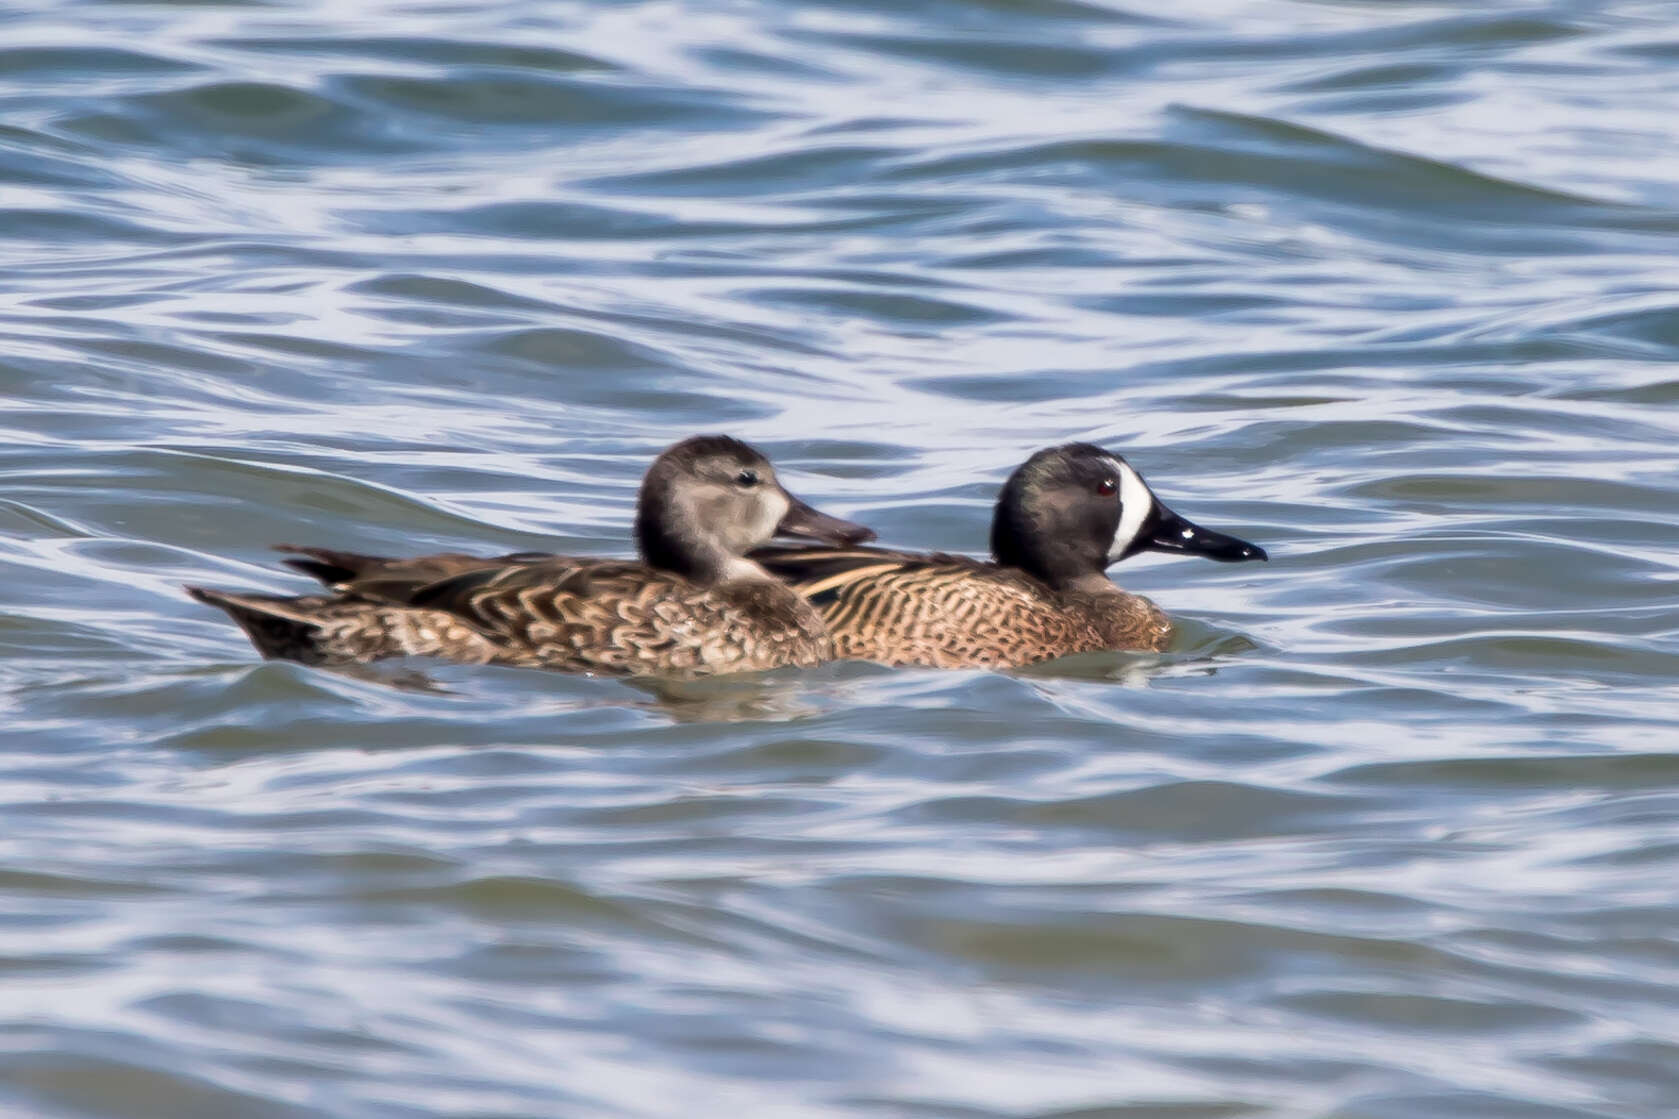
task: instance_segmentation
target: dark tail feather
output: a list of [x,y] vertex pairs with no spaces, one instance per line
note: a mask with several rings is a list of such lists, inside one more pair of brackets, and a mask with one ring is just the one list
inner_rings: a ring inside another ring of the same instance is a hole
[[296,554],[297,558],[285,558],[282,563],[312,577],[331,587],[355,580],[397,562],[391,558],[321,548],[278,545],[275,550]]
[[264,657],[289,659],[309,663],[322,663],[332,658],[321,646],[320,622],[306,612],[305,606],[318,600],[226,592],[204,587],[188,585],[184,588],[195,600],[225,610],[248,636],[255,647]]

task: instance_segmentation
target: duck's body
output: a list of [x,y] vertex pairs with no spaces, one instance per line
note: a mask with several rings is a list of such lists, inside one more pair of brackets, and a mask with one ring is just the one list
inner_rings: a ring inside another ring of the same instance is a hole
[[782,531],[844,542],[868,538],[867,530],[817,513],[782,491],[764,457],[738,441],[706,436],[679,444],[654,463],[638,504],[637,538],[644,558],[638,561],[523,554],[488,559],[453,553],[402,560],[320,549],[286,549],[302,556],[286,562],[326,582],[333,594],[292,597],[252,595],[188,587],[194,597],[228,611],[264,655],[327,665],[360,664],[395,656],[434,656],[469,663],[491,663],[613,675],[694,675],[822,664],[833,650],[816,608],[740,553]]
[[751,556],[818,606],[839,657],[946,668],[1018,666],[1078,653],[1106,650],[1160,651],[1167,647],[1174,629],[1169,618],[1149,599],[1119,589],[1105,575],[1106,566],[1144,549],[1180,551],[1226,561],[1267,558],[1257,546],[1191,524],[1158,502],[1137,473],[1119,457],[1089,444],[1070,444],[1036,453],[1010,477],[998,499],[992,530],[993,561],[867,548],[764,548]]
[[228,610],[264,655],[324,665],[363,663],[397,656],[433,656],[466,663],[491,663],[608,675],[688,675],[818,665],[832,658],[832,647],[816,609],[776,581],[763,580],[704,586],[634,561],[558,557],[486,559],[451,555],[399,560],[331,552],[334,559],[367,561],[368,575],[332,583],[335,594],[285,598],[192,589],[195,597]]
[[882,549],[791,548],[762,550],[756,557],[817,607],[831,637],[836,658],[944,668],[1017,666],[1075,653],[1119,649],[1158,651],[1166,647],[1173,629],[1170,620],[1151,600],[1107,584],[1110,589],[1053,588],[1022,570],[960,556],[895,552]]

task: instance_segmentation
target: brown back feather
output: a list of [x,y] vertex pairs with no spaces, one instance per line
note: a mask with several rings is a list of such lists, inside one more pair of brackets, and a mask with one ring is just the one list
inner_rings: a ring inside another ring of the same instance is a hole
[[790,664],[809,666],[830,659],[830,647],[815,609],[784,587],[773,583],[703,586],[635,561],[521,556],[511,563],[480,560],[470,568],[428,580],[425,568],[388,568],[343,586],[345,596],[423,614],[442,614],[465,624],[501,649],[494,659],[505,663],[617,674],[687,673],[766,669]]
[[276,550],[295,554],[281,561],[286,565],[320,580],[324,584],[336,588],[356,581],[378,577],[425,582],[440,580],[456,573],[496,565],[530,562],[553,558],[552,554],[533,552],[514,553],[497,557],[483,557],[460,553],[442,553],[409,558],[395,558],[322,548],[279,545]]

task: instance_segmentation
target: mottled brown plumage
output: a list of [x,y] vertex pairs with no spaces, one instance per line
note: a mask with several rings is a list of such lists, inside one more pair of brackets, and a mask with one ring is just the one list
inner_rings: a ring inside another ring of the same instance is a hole
[[362,597],[347,588],[333,595],[281,596],[248,594],[188,586],[187,591],[197,600],[226,610],[265,657],[326,666],[345,666],[404,656],[436,656],[467,663],[493,663],[510,652],[457,617],[441,611],[393,607]]
[[942,554],[920,554],[869,548],[763,548],[751,555],[819,607],[839,658],[936,667],[1018,666],[1071,654],[1103,650],[1159,651],[1167,647],[1173,630],[1169,618],[1147,598],[1122,591],[1103,574],[1108,565],[1144,549],[1190,552],[1228,561],[1266,558],[1263,549],[1191,524],[1160,504],[1133,469],[1119,457],[1085,443],[1039,451],[1011,476],[999,497],[992,528],[993,563]]
[[1157,650],[1165,648],[1173,629],[1168,617],[1146,598],[1120,591],[1058,590],[1019,569],[957,556],[899,553],[875,549],[764,549],[754,555],[817,606],[833,642],[835,658],[946,668],[1017,666],[1072,653],[1114,649]]
[[642,562],[522,553],[490,559],[452,553],[401,560],[316,548],[292,548],[288,564],[327,582],[333,594],[296,597],[267,596],[188,588],[194,597],[229,611],[264,655],[327,665],[346,665],[408,655],[617,675],[694,675],[820,664],[831,657],[831,646],[816,610],[741,553],[780,532],[848,543],[870,538],[867,530],[820,514],[785,492],[764,456],[736,440],[713,436],[688,440],[666,451],[650,469],[638,502],[637,535]]

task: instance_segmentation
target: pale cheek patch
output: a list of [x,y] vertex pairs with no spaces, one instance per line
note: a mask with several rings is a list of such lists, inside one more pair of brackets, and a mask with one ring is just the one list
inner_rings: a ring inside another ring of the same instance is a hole
[[1154,505],[1152,493],[1136,472],[1126,464],[1115,461],[1114,465],[1119,481],[1119,493],[1122,505],[1121,517],[1113,538],[1107,557],[1110,563],[1118,561],[1132,545]]
[[774,536],[781,521],[787,514],[791,507],[791,502],[777,489],[766,495],[771,499],[765,502],[766,507],[764,520],[761,524],[762,539],[754,542],[753,546],[767,542]]

